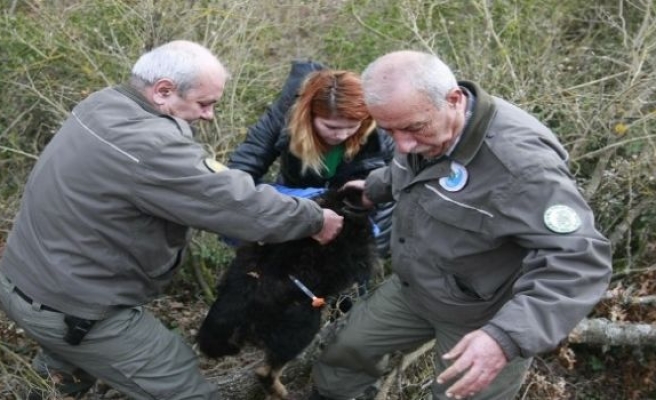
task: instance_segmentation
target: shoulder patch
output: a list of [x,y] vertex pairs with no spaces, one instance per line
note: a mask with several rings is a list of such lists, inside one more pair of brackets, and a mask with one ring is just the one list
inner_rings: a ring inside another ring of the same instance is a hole
[[544,218],[544,222],[547,228],[556,233],[566,234],[574,232],[580,228],[581,224],[581,219],[574,209],[565,205],[560,204],[558,205],[553,205],[546,210],[543,217]]
[[208,158],[210,157],[204,159],[203,163],[211,172],[218,173],[228,169],[225,165],[219,162],[212,158]]

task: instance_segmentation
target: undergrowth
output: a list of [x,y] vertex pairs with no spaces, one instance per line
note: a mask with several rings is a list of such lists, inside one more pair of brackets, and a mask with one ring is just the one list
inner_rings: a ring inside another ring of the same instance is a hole
[[[595,212],[599,228],[613,243],[615,273],[613,289],[641,288],[643,295],[654,295],[656,288],[643,283],[655,278],[648,268],[656,264],[656,148],[655,143],[656,91],[656,17],[654,0],[569,0],[468,0],[464,1],[432,0],[204,0],[192,1],[76,0],[0,0],[0,138],[0,244],[7,238],[28,172],[73,105],[95,90],[125,81],[132,63],[144,50],[173,39],[199,40],[216,52],[231,73],[231,80],[217,109],[215,121],[202,127],[198,138],[223,161],[278,92],[293,59],[314,59],[335,67],[360,71],[377,56],[391,50],[414,49],[435,52],[454,68],[459,78],[477,81],[491,94],[501,96],[530,111],[552,128],[570,152],[572,171]],[[521,393],[521,399],[654,399],[654,349],[565,345],[537,359]],[[211,301],[214,280],[232,253],[213,233],[196,233],[185,269],[168,295],[187,301]],[[0,343],[0,367],[2,374],[32,385],[42,385],[27,368],[35,346],[4,318]],[[399,399],[423,399],[433,373],[430,358],[416,363],[400,380]],[[593,315],[619,320],[654,323],[655,313],[626,309],[607,301],[600,304]]]

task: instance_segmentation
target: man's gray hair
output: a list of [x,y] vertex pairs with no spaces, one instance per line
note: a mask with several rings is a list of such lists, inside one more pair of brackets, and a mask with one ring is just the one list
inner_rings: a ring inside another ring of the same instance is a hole
[[399,51],[384,55],[373,62],[366,68],[362,74],[365,102],[369,105],[377,105],[384,104],[391,91],[398,90],[402,85],[408,88],[414,89],[418,92],[423,93],[439,108],[445,103],[447,94],[453,89],[458,87],[457,81],[451,69],[440,59],[432,54],[415,51]]
[[184,96],[186,92],[197,84],[198,80],[209,63],[216,63],[225,73],[225,68],[211,51],[202,45],[190,41],[176,40],[159,46],[142,55],[133,66],[131,73],[130,84],[140,90],[153,85],[159,80],[164,78],[171,79],[175,84],[180,95]]

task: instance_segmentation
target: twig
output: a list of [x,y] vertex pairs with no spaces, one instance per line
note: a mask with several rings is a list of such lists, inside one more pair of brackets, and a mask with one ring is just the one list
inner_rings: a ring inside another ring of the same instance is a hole
[[576,85],[566,88],[561,89],[556,92],[551,93],[552,96],[557,94],[561,94],[565,92],[568,92],[586,87],[591,86],[616,78],[620,77],[629,73],[629,71],[623,71],[594,80]]
[[27,70],[26,72],[26,78],[31,82],[31,86],[22,83],[16,82],[11,82],[16,86],[21,89],[29,90],[35,94],[41,99],[48,104],[54,109],[63,117],[67,116],[69,113],[62,105],[57,103],[50,98],[39,91],[33,81],[31,76]]
[[573,158],[573,161],[577,161],[585,159],[594,157],[602,153],[607,152],[615,148],[623,146],[627,144],[639,141],[652,139],[656,138],[656,134],[650,134],[648,135],[642,136],[628,139],[610,144],[602,148],[581,155],[577,157]]
[[15,12],[16,7],[18,2],[18,0],[12,0],[12,3],[10,5],[9,12],[8,10],[9,15],[13,15]]
[[356,14],[354,8],[351,8],[351,13],[357,22],[366,29],[374,33],[384,39],[392,42],[397,41],[399,41],[394,38],[389,36],[365,23],[360,17],[360,16]]
[[39,102],[37,101],[36,101],[28,108],[20,113],[14,120],[10,122],[6,129],[1,133],[0,134],[0,139],[4,137],[26,114],[28,114],[37,106]]
[[494,21],[490,13],[488,5],[487,0],[483,0],[474,3],[476,7],[480,11],[482,11],[484,17],[487,24],[488,31],[491,35],[500,50],[501,55],[502,54],[509,69],[511,77],[511,82],[518,83],[519,80],[512,62],[509,56],[510,52],[505,46],[495,30]]
[[614,281],[621,279],[631,274],[635,274],[648,273],[656,271],[656,264],[655,264],[646,268],[632,269],[624,270],[613,274],[612,279]]
[[656,305],[656,295],[644,296],[629,296],[615,295],[614,293],[608,292],[604,297],[605,300],[617,300],[619,303],[627,305]]
[[601,155],[596,164],[594,170],[591,174],[590,178],[588,181],[583,194],[586,200],[590,200],[596,193],[603,180],[606,169],[614,153],[607,151]]
[[[205,279],[207,275],[205,265],[200,255],[191,254],[191,266],[193,270],[196,280],[200,286],[206,299],[211,303],[214,299],[214,294],[212,289],[209,285]],[[193,244],[198,248],[202,247],[196,240],[192,240],[192,244]]]
[[15,149],[4,146],[0,146],[0,150],[14,153],[19,154],[32,159],[34,160],[38,160],[38,156]]
[[612,233],[608,237],[609,240],[612,246],[615,247],[625,235],[635,220],[642,215],[644,211],[650,208],[654,200],[650,197],[645,197],[636,205],[629,208],[625,218],[617,225]]
[[12,358],[24,367],[20,370],[25,371],[27,381],[28,380],[33,379],[37,384],[43,387],[47,387],[48,383],[46,379],[39,375],[31,366],[29,362],[22,357],[16,352],[6,346],[0,340],[0,353],[4,353],[7,357]]
[[384,400],[388,398],[388,395],[394,382],[400,377],[401,373],[423,356],[434,348],[435,340],[433,339],[412,352],[407,354],[402,357],[392,372],[387,375],[376,396],[375,400]]
[[214,298],[214,294],[212,289],[207,283],[204,272],[205,270],[204,264],[200,258],[201,257],[192,256],[191,262],[197,282],[199,283],[206,299],[211,302]]
[[[409,25],[409,28],[413,35],[422,45],[428,52],[434,53],[433,46],[434,42],[432,37],[429,41],[424,38],[417,23],[418,13],[410,10],[406,7],[404,10],[407,17],[407,21]],[[434,3],[430,8],[428,15],[432,15],[432,10],[435,5]]]

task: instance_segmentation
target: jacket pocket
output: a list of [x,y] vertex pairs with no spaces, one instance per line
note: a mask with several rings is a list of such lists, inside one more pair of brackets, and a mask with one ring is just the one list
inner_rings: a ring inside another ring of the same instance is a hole
[[429,190],[428,194],[424,200],[419,202],[424,211],[429,214],[432,218],[459,229],[477,232],[482,230],[486,221],[493,218],[493,214],[488,211],[455,199],[437,189],[431,185],[425,184],[424,186]]
[[164,277],[179,266],[183,258],[185,249],[189,238],[190,232],[186,227],[159,219],[153,217],[148,219],[144,218],[140,226],[135,226],[134,237],[132,248],[134,252],[134,257],[143,271],[148,277],[155,278]]

